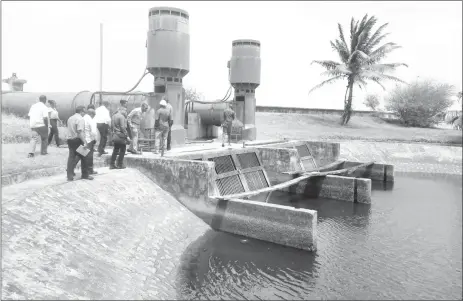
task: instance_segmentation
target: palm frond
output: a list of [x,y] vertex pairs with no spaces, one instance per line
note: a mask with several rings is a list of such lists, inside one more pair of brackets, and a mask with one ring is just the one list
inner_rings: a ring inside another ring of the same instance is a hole
[[404,63],[388,63],[386,64],[374,64],[368,65],[364,67],[364,70],[367,70],[381,73],[395,71],[396,68],[402,66],[408,67],[408,65]]
[[326,71],[321,74],[323,76],[346,76],[353,73],[344,65],[339,65],[337,68],[329,70]]
[[340,23],[338,23],[338,27],[340,39],[342,43],[342,44],[345,48],[346,50],[348,49],[348,45],[347,44],[344,36],[343,29]]
[[312,88],[309,92],[309,94],[313,92],[315,90],[324,86],[328,84],[330,84],[338,80],[343,78],[345,76],[337,76],[330,79],[326,80]]
[[347,62],[349,58],[349,50],[346,48],[344,46],[339,40],[335,40],[336,43],[330,42],[332,47],[338,54],[340,58],[343,63],[347,63]]
[[327,69],[327,70],[331,70],[336,69],[337,66],[341,65],[340,63],[329,60],[325,60],[321,61],[317,60],[313,60],[311,64],[317,64]]
[[346,63],[350,64],[351,63],[358,58],[360,58],[360,62],[367,61],[371,58],[361,50],[355,50],[349,58],[348,62]]
[[369,70],[360,70],[358,76],[361,78],[365,79],[382,81],[385,80],[389,80],[402,83],[406,83],[406,82],[396,77],[378,72]]
[[394,50],[401,48],[401,47],[394,43],[386,43],[372,52],[370,54],[370,59],[368,62],[369,64],[373,64],[384,58],[385,56]]
[[383,40],[389,33],[382,35],[383,30],[388,26],[388,23],[384,23],[386,24],[381,25],[371,37],[369,40],[369,42],[365,46],[366,50],[370,51],[371,50]]

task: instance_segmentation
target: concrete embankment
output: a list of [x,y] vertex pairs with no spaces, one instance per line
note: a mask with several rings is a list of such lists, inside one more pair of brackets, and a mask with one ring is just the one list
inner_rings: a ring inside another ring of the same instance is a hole
[[173,300],[178,294],[174,285],[177,281],[181,260],[189,245],[211,228],[185,208],[174,198],[137,170],[133,169],[110,171],[106,168],[101,168],[94,181],[83,180],[67,182],[62,175],[27,182],[2,188],[2,299],[168,299]]
[[462,175],[462,147],[433,145],[427,144],[399,143],[371,142],[349,141],[340,141],[340,159],[352,161],[363,161],[361,162],[373,161],[380,163],[394,164],[395,173],[424,173]]

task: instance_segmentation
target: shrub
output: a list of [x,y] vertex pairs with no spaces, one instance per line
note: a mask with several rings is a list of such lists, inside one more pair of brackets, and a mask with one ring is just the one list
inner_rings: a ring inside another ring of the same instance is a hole
[[439,115],[445,112],[452,104],[451,96],[453,95],[453,86],[447,84],[437,83],[433,81],[426,80],[424,81],[417,81],[406,86],[397,86],[391,93],[386,100],[386,109],[396,113],[403,125],[421,127],[429,127],[439,122]]
[[378,96],[373,94],[368,94],[370,95],[367,95],[363,104],[367,107],[374,111],[376,111],[378,107],[380,104]]

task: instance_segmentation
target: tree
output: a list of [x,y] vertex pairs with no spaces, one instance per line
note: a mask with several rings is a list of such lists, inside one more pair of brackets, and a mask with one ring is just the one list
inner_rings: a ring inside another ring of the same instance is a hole
[[329,60],[316,60],[311,63],[323,66],[326,70],[322,75],[332,76],[331,78],[312,88],[309,93],[326,85],[342,79],[347,79],[347,84],[344,99],[344,111],[341,120],[341,124],[345,125],[349,122],[352,111],[352,102],[354,85],[356,84],[361,88],[366,86],[368,81],[375,82],[385,90],[385,87],[381,84],[385,80],[390,80],[403,83],[403,81],[386,73],[394,71],[400,66],[408,66],[403,63],[392,63],[382,64],[379,62],[394,50],[401,47],[394,43],[386,43],[378,47],[381,42],[389,33],[383,34],[384,30],[388,24],[383,24],[374,32],[373,27],[377,23],[377,19],[373,16],[369,18],[366,14],[360,22],[352,18],[350,28],[350,39],[348,44],[345,38],[342,26],[338,22],[339,38],[330,42],[332,47],[337,53],[342,63]]
[[376,111],[378,107],[380,104],[379,100],[377,95],[371,94],[370,94],[366,96],[364,103],[364,105],[374,111]]
[[196,91],[196,89],[190,88],[186,88],[185,91],[185,100],[188,101],[200,101],[202,97],[202,93]]
[[393,112],[398,116],[402,123],[409,126],[428,127],[437,123],[442,120],[439,116],[445,115],[446,110],[453,104],[452,95],[454,95],[453,86],[428,80],[423,81],[416,81],[409,85],[404,87],[396,87],[391,93],[386,100],[386,109]]

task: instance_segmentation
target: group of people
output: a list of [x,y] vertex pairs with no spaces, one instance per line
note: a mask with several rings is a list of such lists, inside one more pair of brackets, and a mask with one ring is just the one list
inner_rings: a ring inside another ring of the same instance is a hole
[[[123,159],[127,151],[133,154],[140,154],[138,144],[141,122],[149,107],[147,103],[143,102],[140,107],[135,108],[127,115],[127,100],[120,100],[120,106],[111,117],[110,110],[110,102],[104,101],[97,109],[92,103],[86,107],[78,106],[75,112],[67,121],[68,134],[67,141],[69,152],[67,167],[67,180],[72,181],[75,175],[74,170],[80,160],[83,179],[93,179],[92,175],[97,173],[93,168],[94,149],[97,142],[97,131],[100,135],[100,140],[97,151],[99,156],[106,154],[105,148],[109,134],[114,146],[110,161],[110,169],[124,169]],[[60,146],[58,127],[60,121],[55,101],[49,100],[49,107],[46,106],[47,96],[41,95],[38,102],[32,106],[29,112],[30,122],[32,133],[30,157],[34,157],[36,145],[41,139],[41,154],[46,156],[48,147],[54,136],[57,146]],[[154,153],[164,155],[165,151],[171,150],[171,128],[173,124],[172,107],[167,99],[161,99],[160,107],[155,114],[155,146]],[[232,127],[232,123],[235,118],[235,114],[232,107],[224,111],[223,133],[222,146],[225,146],[225,136],[228,136],[228,143],[230,146],[230,138]],[[85,156],[77,150],[81,146],[89,152]]]

